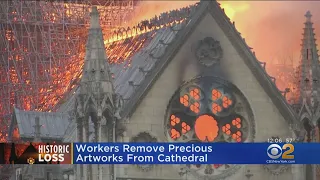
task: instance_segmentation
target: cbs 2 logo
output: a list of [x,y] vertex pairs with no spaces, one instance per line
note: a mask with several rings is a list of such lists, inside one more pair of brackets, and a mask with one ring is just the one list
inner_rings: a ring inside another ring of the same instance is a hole
[[281,157],[283,159],[294,159],[294,155],[292,154],[294,151],[294,145],[290,144],[285,144],[281,147],[280,145],[276,144],[271,144],[267,149],[267,154],[269,158],[273,159],[277,159]]

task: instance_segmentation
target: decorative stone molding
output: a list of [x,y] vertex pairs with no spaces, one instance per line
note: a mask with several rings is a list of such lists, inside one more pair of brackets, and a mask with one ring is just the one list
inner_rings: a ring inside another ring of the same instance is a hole
[[[148,132],[140,132],[140,133],[133,137],[130,142],[142,143],[143,142],[157,142],[157,138],[153,136]],[[140,171],[145,172],[151,171],[155,166],[156,165],[148,164],[140,164],[135,166],[140,170]]]
[[141,172],[148,172],[152,170],[155,166],[156,165],[148,164],[138,164],[140,165],[136,165]]
[[223,55],[223,52],[221,47],[219,41],[217,41],[211,37],[207,37],[198,42],[195,49],[195,55],[198,61],[203,65],[209,67],[215,64],[219,63]]
[[287,170],[291,167],[290,165],[276,164],[269,164],[267,165],[263,165],[263,167],[265,170],[273,175],[279,175],[287,171],[289,171]]
[[[262,165],[262,166],[265,170],[273,175],[279,175],[285,172],[291,167],[290,165],[276,164],[269,164],[265,165]],[[272,136],[272,137],[268,139],[268,143],[285,143],[285,140],[283,140],[278,136]]]
[[148,132],[141,132],[135,136],[132,139],[131,137],[131,142],[157,142],[157,138],[153,136]]
[[238,171],[242,166],[243,165],[233,165],[232,167],[228,168],[229,169],[223,172],[221,172],[217,175],[212,176],[210,175],[206,175],[204,176],[200,174],[196,171],[192,170],[190,170],[190,174],[192,174],[196,179],[203,180],[224,180],[229,177],[237,173]]

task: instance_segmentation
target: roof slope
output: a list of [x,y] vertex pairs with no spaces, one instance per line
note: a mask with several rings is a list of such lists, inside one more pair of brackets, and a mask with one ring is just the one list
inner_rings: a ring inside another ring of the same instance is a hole
[[[130,52],[131,47],[135,47],[138,46],[137,51],[132,54],[134,54],[130,59],[126,59],[126,63],[116,64],[112,66],[111,71],[114,76],[114,83],[115,91],[119,94],[126,100],[132,99],[133,96],[137,89],[146,78],[154,69],[159,61],[162,60],[159,58],[166,53],[166,49],[169,44],[174,40],[177,34],[177,31],[172,31],[170,27],[169,27],[158,30],[155,30],[136,37],[117,42],[115,46],[111,51],[107,51],[110,58],[117,56],[118,58],[120,53],[120,57],[125,56]],[[178,29],[183,27],[183,24],[178,24],[173,27]],[[139,49],[140,46],[144,46],[143,48]]]
[[[158,18],[157,16],[149,21],[143,21],[133,28],[121,29],[113,34],[118,39],[122,39],[107,43],[106,48],[109,64],[110,62],[110,70],[112,74],[115,91],[118,94],[122,97],[126,106],[132,98],[136,95],[137,89],[141,86],[143,82],[149,81],[146,78],[155,71],[155,68],[162,59],[161,59],[167,52],[167,47],[173,43],[179,33],[188,26],[199,5],[197,4],[191,6],[163,13]],[[65,103],[59,106],[58,111],[68,111],[74,107],[73,104],[75,100],[74,95],[71,95],[68,100],[64,101]],[[75,91],[79,91],[77,88]]]
[[[113,75],[114,86],[116,93],[122,96],[124,100],[124,105],[119,116],[124,117],[130,116],[148,91],[157,78],[166,67],[183,44],[188,36],[192,33],[196,26],[207,13],[210,13],[227,36],[253,73],[286,120],[289,125],[295,125],[301,127],[295,113],[285,99],[274,83],[274,79],[269,76],[265,69],[265,63],[259,62],[249,47],[221,8],[219,3],[215,1],[201,1],[201,2],[189,7],[174,11],[164,13],[152,20],[143,22],[133,29],[129,29],[116,32],[116,36],[129,37],[107,44],[107,55],[111,64],[112,64],[110,69]],[[70,105],[75,101],[72,96],[67,104],[59,108],[62,112],[74,107]],[[147,32],[130,37],[130,33],[134,34],[138,31],[143,31]]]
[[[146,47],[142,48],[132,56],[129,65],[124,63],[115,65],[110,69],[114,73],[114,77],[116,92],[123,96],[126,102],[121,114],[122,117],[128,116],[132,113],[139,102],[147,92],[159,75],[170,61],[189,35],[205,14],[210,13],[216,20],[223,30],[227,35],[229,39],[250,68],[255,76],[261,84],[281,113],[290,125],[300,125],[295,113],[292,109],[274,83],[274,79],[269,76],[266,71],[263,63],[259,62],[249,47],[221,8],[219,3],[215,1],[203,1],[199,4],[192,7],[194,11],[188,17],[184,22],[172,27],[180,30],[174,31],[169,26],[156,31],[156,33],[149,32],[148,34],[153,37],[149,44]],[[116,47],[122,47],[129,39],[117,42]],[[114,51],[112,47],[107,53],[109,57],[114,57]],[[145,40],[146,34],[135,37]],[[121,52],[120,48],[116,53]]]
[[11,122],[10,131],[11,133],[14,127],[14,123],[18,123],[17,124],[19,131],[19,133],[21,138],[34,138],[35,134],[35,117],[39,117],[41,128],[41,138],[43,139],[50,140],[50,139],[54,140],[58,140],[62,139],[65,131],[68,126],[69,122],[68,120],[69,118],[69,114],[59,113],[46,112],[26,111],[20,110],[16,108],[14,109],[13,118],[14,118]]

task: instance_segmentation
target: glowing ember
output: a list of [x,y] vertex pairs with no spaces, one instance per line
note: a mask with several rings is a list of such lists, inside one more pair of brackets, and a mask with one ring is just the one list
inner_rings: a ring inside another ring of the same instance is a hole
[[[150,41],[155,34],[155,32],[148,32],[150,33],[141,34],[143,35],[128,38],[124,40],[120,40],[106,45],[106,49],[108,57],[109,63],[111,63],[118,64],[123,63],[127,60],[130,60],[130,57],[141,50],[141,48],[145,47]],[[125,63],[130,64],[130,61]]]

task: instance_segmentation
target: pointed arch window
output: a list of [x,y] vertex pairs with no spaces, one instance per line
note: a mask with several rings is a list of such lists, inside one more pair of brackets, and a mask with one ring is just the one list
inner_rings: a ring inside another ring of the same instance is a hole
[[312,140],[312,127],[309,120],[306,118],[304,119],[303,120],[303,125],[306,132],[306,142],[311,142]]
[[[199,77],[181,86],[173,95],[169,103],[165,118],[166,133],[169,141],[174,142],[228,142],[233,143],[251,141],[253,140],[254,128],[253,113],[246,99],[240,91],[235,86],[230,83],[215,77]],[[201,175],[220,176],[230,170],[236,169],[236,165],[224,165],[217,164],[213,165],[190,165],[189,167],[194,174]]]
[[22,180],[22,169],[21,168],[17,168],[16,171],[16,175],[15,180]]

